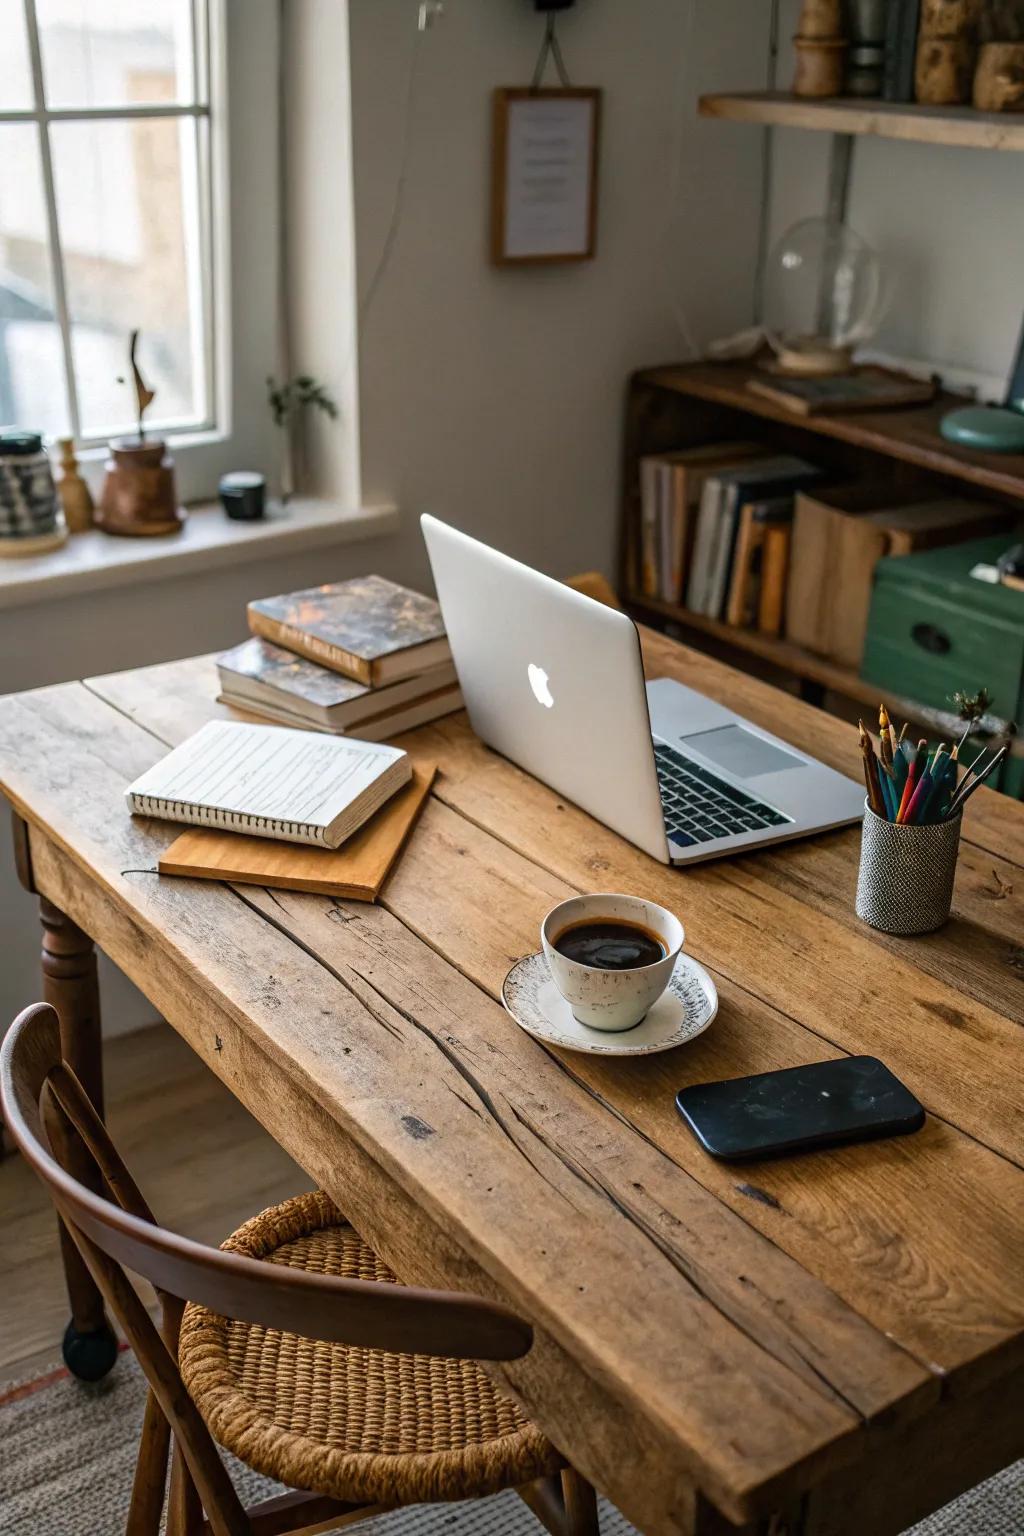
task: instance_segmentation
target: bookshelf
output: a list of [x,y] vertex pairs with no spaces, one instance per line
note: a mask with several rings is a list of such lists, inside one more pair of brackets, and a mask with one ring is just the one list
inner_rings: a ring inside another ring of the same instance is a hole
[[641,593],[637,558],[640,538],[639,460],[643,455],[719,442],[759,440],[772,452],[793,452],[821,465],[830,475],[892,483],[893,495],[963,495],[1024,506],[1024,455],[999,455],[969,451],[945,442],[937,431],[940,417],[961,399],[943,392],[927,405],[845,415],[802,417],[747,389],[752,367],[737,363],[696,363],[647,369],[634,374],[629,383],[625,423],[619,585],[624,602],[633,615],[660,628],[671,622],[699,647],[759,658],[796,686],[802,695],[820,702],[825,689],[857,704],[871,704],[878,689],[863,682],[855,671],[779,638],[736,627]]
[[848,98],[817,99],[799,98],[779,91],[703,95],[697,107],[702,117],[774,127],[789,127],[850,135],[858,135],[942,145],[1006,151],[1024,151],[1024,118],[1010,113],[985,113],[966,106],[936,107]]

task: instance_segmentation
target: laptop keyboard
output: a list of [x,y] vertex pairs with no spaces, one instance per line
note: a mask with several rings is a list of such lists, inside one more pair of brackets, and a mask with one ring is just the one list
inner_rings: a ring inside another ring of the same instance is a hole
[[671,840],[684,847],[736,834],[790,823],[791,818],[740,790],[667,745],[655,741],[654,746],[667,833]]

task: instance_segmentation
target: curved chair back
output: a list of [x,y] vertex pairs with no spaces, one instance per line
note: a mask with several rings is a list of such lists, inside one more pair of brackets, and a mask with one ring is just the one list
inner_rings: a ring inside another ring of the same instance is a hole
[[[508,1308],[477,1297],[378,1282],[322,1276],[214,1249],[159,1227],[77,1078],[60,1058],[58,1018],[52,1007],[41,1003],[23,1011],[7,1034],[0,1055],[0,1099],[10,1134],[44,1183],[76,1241],[80,1237],[120,1265],[149,1280],[158,1291],[200,1303],[233,1318],[330,1342],[459,1358],[504,1360],[522,1357],[532,1344],[532,1328]],[[112,1199],[103,1199],[72,1177],[53,1156],[39,1105],[45,1089],[86,1146]]]
[[[491,1360],[519,1358],[532,1346],[532,1329],[507,1308],[472,1296],[318,1275],[216,1250],[160,1228],[76,1076],[61,1059],[57,1013],[50,1005],[36,1004],[19,1015],[0,1047],[0,1105],[12,1138],[47,1187],[60,1216],[135,1353],[150,1385],[128,1525],[135,1536],[158,1536],[171,1429],[177,1443],[171,1474],[168,1528],[180,1533],[207,1530],[215,1536],[247,1536],[295,1529],[295,1516],[306,1530],[315,1512],[319,1531],[345,1522],[360,1511],[311,1495],[287,1495],[264,1506],[269,1513],[253,1520],[243,1507],[207,1427],[186,1390],[176,1360],[184,1301],[196,1301],[232,1318],[327,1341],[394,1351]],[[51,1149],[74,1145],[75,1137],[85,1146],[108,1200],[70,1175]],[[147,1278],[156,1287],[163,1311],[159,1332],[121,1267]]]

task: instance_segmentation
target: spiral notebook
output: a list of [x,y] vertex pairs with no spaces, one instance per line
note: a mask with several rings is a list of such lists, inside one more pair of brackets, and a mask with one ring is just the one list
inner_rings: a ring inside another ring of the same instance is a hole
[[130,811],[135,814],[320,847],[337,848],[412,778],[409,756],[400,749],[302,730],[227,721],[211,721],[135,781],[125,792]]

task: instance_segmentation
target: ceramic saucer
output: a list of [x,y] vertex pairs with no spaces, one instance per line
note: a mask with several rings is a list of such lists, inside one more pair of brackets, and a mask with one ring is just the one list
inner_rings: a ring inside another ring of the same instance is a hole
[[667,989],[640,1023],[627,1030],[614,1033],[594,1029],[579,1023],[552,981],[544,955],[540,951],[515,963],[502,985],[502,1000],[508,1013],[523,1030],[546,1044],[580,1052],[620,1056],[644,1055],[664,1051],[691,1041],[708,1027],[718,1011],[718,997],[715,984],[705,969],[685,954],[680,954]]

